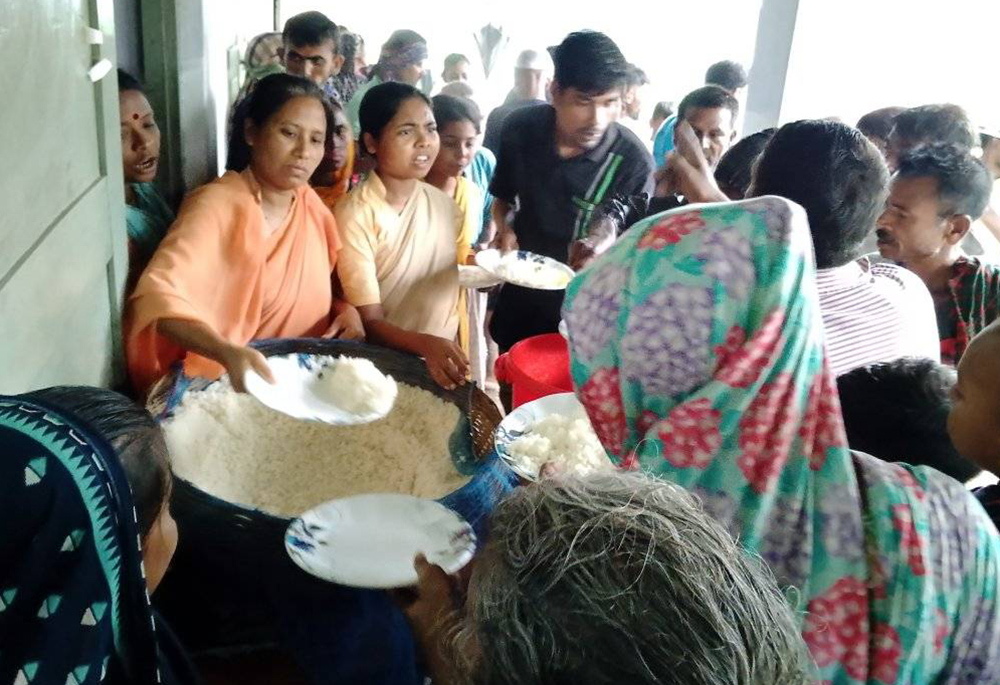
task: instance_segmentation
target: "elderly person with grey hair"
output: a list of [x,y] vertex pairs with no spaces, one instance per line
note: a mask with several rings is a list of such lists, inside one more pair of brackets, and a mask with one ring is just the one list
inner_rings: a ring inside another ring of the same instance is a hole
[[403,606],[425,655],[435,685],[529,685],[534,683],[700,685],[798,685],[811,682],[813,670],[792,615],[769,572],[755,559],[748,557],[681,487],[637,474],[613,473],[579,477],[554,477],[516,491],[498,506],[491,519],[489,540],[476,560],[463,608],[456,599],[455,584],[441,569],[418,558],[419,587]]

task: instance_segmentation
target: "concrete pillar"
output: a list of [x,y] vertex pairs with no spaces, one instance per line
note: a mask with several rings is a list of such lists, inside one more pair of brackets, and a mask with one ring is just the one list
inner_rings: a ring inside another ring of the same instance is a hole
[[763,0],[760,11],[754,59],[749,75],[748,97],[744,122],[744,135],[779,124],[785,85],[800,0]]

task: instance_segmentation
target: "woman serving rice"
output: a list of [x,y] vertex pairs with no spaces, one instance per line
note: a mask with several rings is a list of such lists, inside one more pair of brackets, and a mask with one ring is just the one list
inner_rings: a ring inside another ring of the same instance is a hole
[[264,357],[246,344],[255,339],[277,337],[336,337],[354,339],[363,337],[363,326],[355,308],[335,296],[334,270],[341,244],[332,215],[307,183],[323,157],[335,129],[334,113],[317,86],[302,78],[280,74],[263,78],[235,117],[226,174],[191,194],[141,279],[127,306],[125,325],[128,364],[132,382],[143,395],[180,360],[187,375],[215,378],[227,371],[235,389],[243,391],[243,376],[249,368],[272,380]]

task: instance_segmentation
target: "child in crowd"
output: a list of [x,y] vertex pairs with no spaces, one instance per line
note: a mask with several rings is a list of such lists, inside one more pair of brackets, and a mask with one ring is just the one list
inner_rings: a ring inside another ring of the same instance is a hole
[[118,80],[123,167],[126,205],[126,221],[129,260],[126,291],[126,296],[131,292],[174,218],[173,212],[153,184],[157,174],[160,151],[160,131],[152,108],[139,81],[119,68]]
[[[439,155],[425,180],[452,197],[464,218],[463,232],[475,243],[480,233],[482,218],[483,194],[472,180],[465,175],[476,156],[480,145],[482,115],[473,101],[442,94],[433,98],[433,109],[441,143]],[[486,294],[469,290],[467,309],[469,325],[469,356],[473,379],[482,387],[486,379],[487,344],[485,334]]]
[[442,79],[446,84],[454,82],[466,82],[470,80],[470,70],[471,64],[469,60],[465,55],[454,53],[447,56],[444,63],[444,69],[442,75]]
[[327,136],[326,154],[310,180],[310,184],[332,212],[336,205],[349,191],[353,172],[355,157],[354,136],[347,121],[346,115],[341,105],[331,101],[333,113],[333,129]]
[[891,362],[875,364],[856,369],[837,378],[837,382],[848,441],[850,447],[887,461],[931,466],[963,483],[978,475],[980,469],[957,453],[948,434],[947,421],[952,404],[951,393],[956,381],[956,371],[930,359],[903,358]]
[[470,235],[478,237],[482,197],[480,191],[464,174],[477,152],[480,144],[481,114],[474,101],[442,94],[432,98],[433,110],[440,142],[439,153],[425,180],[452,197],[463,212],[467,224],[464,230]]
[[367,92],[359,110],[363,149],[375,159],[375,168],[335,210],[344,245],[337,267],[347,300],[358,307],[371,342],[424,356],[430,375],[442,386],[450,389],[465,382],[469,364],[462,346],[466,331],[460,329],[460,291],[457,265],[467,259],[472,238],[466,232],[467,219],[458,209],[452,197],[422,180],[431,170],[439,152],[439,136],[430,100],[413,86],[393,82],[376,85]]
[[[1000,475],[1000,324],[994,323],[973,339],[958,366],[958,381],[953,391],[953,407],[948,422],[949,432],[956,448],[963,456],[996,475]],[[992,485],[976,490],[976,495],[995,523],[1000,524],[1000,485]]]

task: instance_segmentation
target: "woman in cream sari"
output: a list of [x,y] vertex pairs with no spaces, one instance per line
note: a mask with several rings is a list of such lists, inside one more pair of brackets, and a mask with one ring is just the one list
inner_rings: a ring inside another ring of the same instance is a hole
[[366,96],[360,112],[362,141],[367,152],[376,158],[376,169],[337,206],[336,215],[344,244],[337,267],[347,301],[358,308],[371,341],[424,356],[431,376],[443,387],[452,388],[465,382],[469,364],[461,346],[467,332],[463,330],[457,264],[465,261],[471,246],[464,219],[451,197],[423,181],[438,154],[439,142],[434,116],[427,98],[409,85],[389,82],[372,88]]

